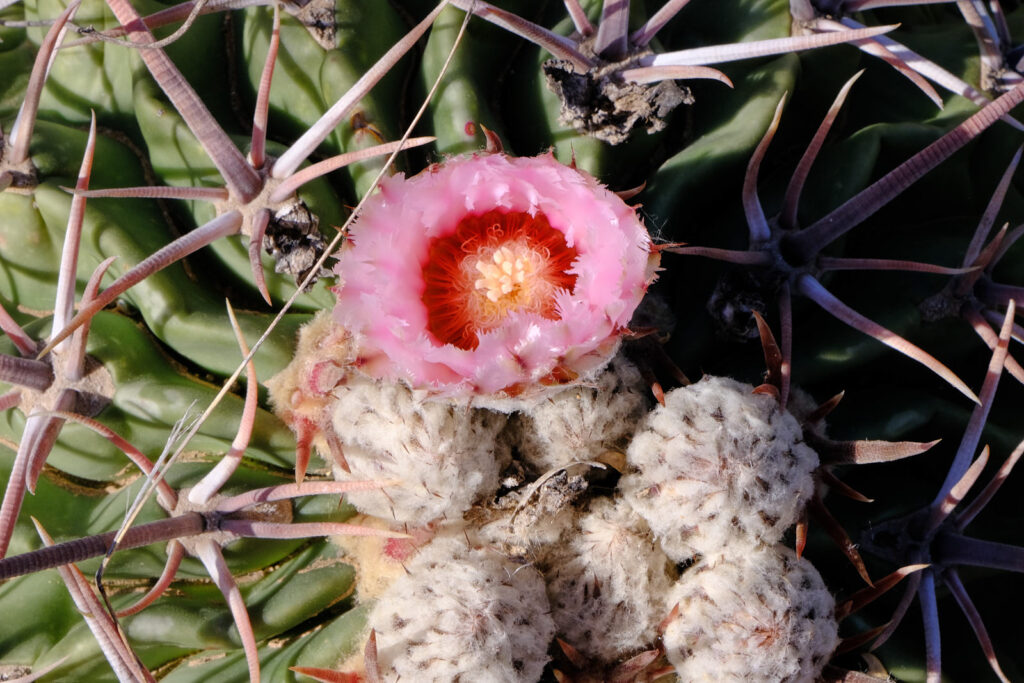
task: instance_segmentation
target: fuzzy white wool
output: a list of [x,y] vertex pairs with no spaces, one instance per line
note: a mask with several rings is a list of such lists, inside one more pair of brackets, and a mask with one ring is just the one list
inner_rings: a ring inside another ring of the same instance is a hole
[[672,563],[661,550],[647,526],[625,502],[602,498],[593,501],[588,512],[581,516],[569,541],[553,551],[545,560],[545,577],[548,583],[548,594],[559,637],[587,656],[602,663],[608,663],[650,646],[657,636],[656,628],[663,615],[662,600],[671,583]]
[[663,638],[666,653],[681,680],[690,682],[709,681],[731,682],[768,681],[783,683],[801,683],[815,680],[839,643],[834,615],[834,600],[814,567],[789,549],[780,545],[747,549],[724,556],[703,559],[684,573],[665,599],[665,611],[678,604],[678,615],[668,623]]
[[533,567],[514,563],[493,550],[469,548],[463,538],[439,538],[424,547],[407,565],[407,574],[399,578],[373,608],[368,623],[376,632],[379,667],[384,681],[439,681],[468,680],[486,682],[538,681],[548,659],[547,651],[555,631],[541,575]]
[[350,472],[335,468],[336,477],[342,481],[359,480],[394,481],[398,483],[383,490],[350,493],[347,499],[362,512],[393,520],[422,525],[439,518],[457,519],[478,499],[497,490],[500,466],[508,459],[508,447],[497,444],[496,439],[507,419],[505,415],[448,401],[428,399],[423,392],[414,392],[399,382],[384,382],[351,375],[348,381],[334,389],[332,425],[342,444]]
[[592,460],[606,450],[621,448],[648,407],[647,393],[639,370],[619,354],[611,364],[591,380],[525,406],[515,418],[519,436],[518,447],[522,459],[538,472],[544,472],[583,460]]
[[629,470],[618,486],[634,509],[647,521],[670,558],[681,562],[698,555],[714,554],[734,544],[778,543],[785,531],[797,521],[814,488],[813,472],[819,464],[817,454],[802,441],[802,429],[794,417],[780,408],[775,397],[752,393],[753,387],[727,378],[706,377],[698,383],[667,393],[665,403],[646,416],[627,451]]

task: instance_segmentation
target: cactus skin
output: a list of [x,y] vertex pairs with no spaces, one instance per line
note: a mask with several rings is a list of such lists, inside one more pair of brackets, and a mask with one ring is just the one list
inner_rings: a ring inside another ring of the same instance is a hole
[[[782,188],[772,169],[789,169],[840,83],[861,66],[869,68],[825,149],[800,214],[813,221],[974,111],[962,98],[948,97],[941,113],[899,76],[850,48],[722,66],[736,87],[698,83],[693,109],[677,112],[665,131],[655,136],[640,135],[613,149],[560,126],[558,103],[544,89],[540,51],[504,38],[516,48],[511,64],[495,64],[492,44],[468,42],[448,93],[432,104],[425,127],[441,137],[434,150],[402,161],[413,172],[446,153],[471,149],[461,113],[503,133],[510,152],[532,156],[554,144],[559,160],[571,160],[618,191],[647,181],[642,210],[655,237],[694,244],[743,244],[745,226],[737,200],[744,167],[783,90],[793,94],[792,105],[762,172],[761,198],[771,213]],[[124,140],[153,162],[160,182],[217,180],[207,159],[186,151],[186,137],[173,138],[175,111],[163,107],[136,54],[120,46],[96,44],[66,50],[55,62],[30,150],[43,184],[31,195],[0,191],[0,300],[36,337],[45,336],[70,198],[60,187],[73,183],[91,108],[102,124],[93,186],[116,187],[146,183],[144,169]],[[98,418],[153,455],[194,397],[205,403],[239,361],[222,303],[226,295],[241,309],[246,338],[254,340],[270,320],[249,277],[239,243],[226,241],[142,282],[123,297],[121,308],[97,316],[90,352],[109,366],[117,389],[113,403]],[[943,436],[945,443],[930,454],[843,477],[876,500],[873,505],[841,505],[834,511],[852,535],[930,499],[969,411],[963,399],[870,341],[797,304],[794,380],[821,397],[846,388],[847,398],[829,427],[841,437],[931,440]],[[266,611],[268,623],[259,627],[266,678],[284,680],[291,665],[330,667],[361,646],[366,608],[348,609],[346,571],[327,543],[245,543],[229,555],[236,573],[253,572],[254,613]],[[958,264],[993,187],[1021,138],[1006,126],[996,127],[854,233],[835,252]],[[424,0],[396,0],[359,12],[359,2],[338,2],[339,16],[354,18],[340,47],[320,53],[293,19],[285,16],[284,45],[294,61],[279,70],[272,93],[271,135],[289,143],[407,26],[432,8]],[[14,536],[16,550],[37,546],[27,515],[37,515],[59,539],[111,529],[123,514],[131,471],[115,448],[72,425],[61,437]],[[128,620],[147,666],[165,665],[166,680],[245,680],[246,669],[225,608],[209,608],[214,590],[194,563],[153,611]],[[235,11],[226,31],[221,16],[203,18],[167,50],[231,134],[247,133],[232,111],[249,112],[271,19],[266,7]],[[0,613],[32,616],[0,631],[0,665],[43,666],[71,649],[78,653],[49,676],[54,680],[106,680],[112,675],[66,596],[43,574],[0,585]],[[942,285],[927,276],[886,274],[869,280],[838,273],[827,284],[848,303],[943,358],[974,388],[987,355],[961,322],[923,323],[916,306]],[[678,323],[665,348],[692,378],[707,370],[757,384],[761,361],[755,349],[718,341],[703,308],[723,266],[666,257],[658,294],[669,300]],[[200,209],[185,203],[120,200],[89,200],[79,287],[103,257],[117,255],[113,275],[203,220]],[[783,36],[791,27],[787,0],[693,0],[659,37],[665,48]],[[858,17],[870,23],[902,22],[901,40],[976,84],[976,41],[952,7],[935,6],[863,12]],[[445,40],[428,37],[428,59],[410,58],[366,104],[367,120],[389,138],[396,137],[436,66]],[[1009,679],[1022,678],[1017,577],[1001,573],[970,584]],[[45,27],[0,26],[0,126],[8,133]],[[239,488],[286,481],[294,460],[294,440],[264,402]],[[176,484],[198,479],[227,448],[236,428],[242,399],[233,394],[193,445],[197,458],[172,475]],[[257,356],[258,377],[264,381],[291,360],[297,326],[334,297],[320,284],[271,336]],[[302,195],[333,225],[367,189],[374,165],[340,172]],[[1020,544],[1019,480],[1010,477],[1001,496],[971,527],[972,536]],[[1021,436],[1017,412],[1022,390],[1007,380],[1001,388],[983,437],[995,454],[1009,453]],[[876,653],[901,679],[925,677],[919,631],[909,622]],[[115,558],[110,575],[131,592],[149,584],[160,571],[163,550],[143,550]],[[852,589],[849,571],[813,533],[807,551],[831,589]],[[988,680],[985,660],[969,644],[956,659],[947,655],[943,670],[952,681]],[[62,8],[47,0],[14,4],[0,11],[4,20],[51,20]],[[564,5],[495,1],[550,28],[564,17]],[[1000,263],[999,281],[1023,285],[1019,244]],[[1024,205],[1016,179],[997,220],[1017,225]],[[101,29],[113,24],[110,12],[90,1],[75,21]],[[0,439],[19,441],[24,417],[12,411],[0,417]],[[324,151],[359,146],[358,134],[344,125],[323,144]],[[974,641],[967,625],[952,619],[942,624],[948,643]],[[268,273],[268,287],[277,306],[295,289],[291,281]],[[864,627],[885,623],[893,606],[883,604],[864,612]],[[1012,33],[1021,36],[1024,7],[1004,1]],[[218,68],[230,38],[234,39],[235,79]],[[652,14],[663,0],[631,0],[634,12]],[[893,569],[888,562],[868,560],[872,577]],[[318,515],[342,519],[333,503],[322,503]],[[476,102],[461,99],[486,87],[490,94]],[[0,480],[6,481],[11,460],[2,456]],[[326,473],[326,463],[314,459],[310,473]],[[139,3],[142,12],[158,9],[157,3]],[[585,5],[594,20],[600,2]],[[254,572],[277,567],[258,581]]]

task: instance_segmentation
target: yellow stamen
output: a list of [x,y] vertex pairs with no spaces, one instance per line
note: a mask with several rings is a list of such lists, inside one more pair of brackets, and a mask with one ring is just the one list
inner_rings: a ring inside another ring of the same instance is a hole
[[485,252],[478,255],[473,266],[480,275],[474,282],[475,289],[485,296],[488,301],[495,306],[491,313],[499,315],[511,309],[531,305],[534,295],[531,279],[543,264],[543,256],[523,243],[514,243],[496,248],[489,255]]

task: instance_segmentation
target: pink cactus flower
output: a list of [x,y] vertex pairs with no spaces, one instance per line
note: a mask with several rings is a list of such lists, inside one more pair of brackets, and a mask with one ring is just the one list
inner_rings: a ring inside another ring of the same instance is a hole
[[528,158],[490,154],[451,159],[410,178],[399,175],[383,181],[380,192],[365,204],[335,269],[341,278],[334,320],[355,335],[359,348],[357,366],[371,376],[405,380],[413,387],[447,395],[503,393],[512,397],[574,380],[603,366],[614,353],[631,316],[654,277],[658,259],[647,232],[632,208],[586,173],[559,163],[551,154]]

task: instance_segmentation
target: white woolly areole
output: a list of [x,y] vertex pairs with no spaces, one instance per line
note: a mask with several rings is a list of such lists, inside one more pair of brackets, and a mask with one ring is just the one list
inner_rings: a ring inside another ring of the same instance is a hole
[[818,456],[803,441],[802,429],[793,416],[780,410],[774,397],[752,393],[754,387],[725,378],[707,377],[696,383],[667,393],[666,404],[649,413],[637,431],[627,453],[630,471],[618,484],[627,500],[651,527],[669,557],[681,562],[699,554],[714,554],[735,543],[749,545],[778,543],[786,529],[796,522],[814,490],[813,470],[818,466]]
[[678,615],[665,628],[663,642],[668,658],[682,681],[802,683],[815,680],[839,643],[834,613],[834,600],[814,567],[804,559],[798,559],[793,551],[780,545],[746,550],[703,560],[689,569],[667,596],[664,610],[669,611],[678,603]]
[[648,523],[669,556],[680,562],[699,554],[713,554],[733,545],[775,544],[798,518],[814,488],[813,472],[819,464],[817,454],[802,441],[802,429],[793,416],[781,410],[775,397],[752,393],[753,387],[727,378],[704,377],[699,383],[667,393],[664,406],[659,406],[644,419],[627,452],[629,471],[618,484],[628,502]]
[[421,682],[462,680],[506,682],[539,680],[548,658],[547,650],[555,631],[542,578],[534,567],[516,564],[490,549],[471,549],[459,538],[439,538],[424,547],[407,565],[408,574],[398,579],[372,610],[368,624],[376,631],[379,666],[383,679]]
[[591,381],[565,390],[527,406],[514,418],[519,435],[518,447],[521,458],[539,473],[584,460],[592,460],[606,450],[621,449],[648,407],[647,395],[640,371],[620,355]]
[[656,627],[664,615],[662,601],[671,584],[672,563],[661,550],[647,526],[625,502],[603,498],[594,500],[589,511],[579,519],[577,529],[569,542],[554,550],[545,560],[548,595],[559,636],[583,654],[602,663],[608,663],[650,646],[657,636]]
[[384,489],[349,493],[347,499],[362,512],[389,519],[421,525],[442,517],[458,518],[478,499],[497,490],[501,460],[508,460],[507,447],[499,448],[495,439],[507,420],[506,415],[441,400],[428,400],[423,392],[414,392],[400,382],[384,382],[350,375],[349,381],[334,390],[332,425],[342,444],[350,472],[335,468],[336,478],[343,481],[375,480],[399,482]]

